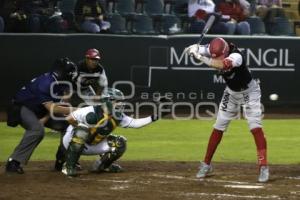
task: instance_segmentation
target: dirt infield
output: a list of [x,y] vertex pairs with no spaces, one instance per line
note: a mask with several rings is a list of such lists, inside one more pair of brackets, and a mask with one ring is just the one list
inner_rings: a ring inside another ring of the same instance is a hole
[[[300,199],[300,167],[295,165],[275,165],[271,166],[271,181],[266,184],[261,184],[256,182],[257,176],[257,167],[253,164],[236,164],[220,163],[214,164],[215,170],[214,174],[205,180],[200,180],[195,178],[195,174],[199,163],[193,162],[128,162],[119,162],[127,171],[116,174],[109,173],[92,174],[85,170],[81,171],[81,176],[74,178],[69,178],[58,172],[51,171],[52,162],[32,162],[25,168],[26,173],[22,175],[12,174],[6,174],[4,171],[4,163],[1,163],[0,170],[0,199],[3,200],[37,200],[47,200],[64,199],[77,200],[91,199],[95,200],[99,199],[104,200],[152,200],[156,199],[189,200],[200,200],[216,199],[229,200],[236,199],[240,200],[249,199],[286,199],[290,200],[295,199]],[[86,161],[81,164],[86,170],[91,163]]]

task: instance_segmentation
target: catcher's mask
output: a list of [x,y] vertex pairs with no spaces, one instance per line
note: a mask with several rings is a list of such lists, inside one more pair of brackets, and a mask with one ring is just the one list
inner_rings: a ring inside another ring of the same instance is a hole
[[123,113],[125,105],[123,101],[124,101],[125,98],[123,93],[119,90],[114,88],[107,88],[107,90],[103,95],[103,102],[105,102],[108,108],[109,113],[110,113],[115,116],[115,117],[121,115],[119,114]]

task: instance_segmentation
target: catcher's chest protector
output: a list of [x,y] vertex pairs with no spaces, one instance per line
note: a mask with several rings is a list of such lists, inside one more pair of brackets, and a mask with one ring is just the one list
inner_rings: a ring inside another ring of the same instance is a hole
[[102,141],[103,137],[104,138],[112,132],[117,126],[119,122],[112,117],[113,116],[108,115],[101,110],[97,109],[95,109],[98,115],[98,119],[99,119],[97,123],[94,127],[91,128],[90,132],[92,137],[91,144],[96,144]]

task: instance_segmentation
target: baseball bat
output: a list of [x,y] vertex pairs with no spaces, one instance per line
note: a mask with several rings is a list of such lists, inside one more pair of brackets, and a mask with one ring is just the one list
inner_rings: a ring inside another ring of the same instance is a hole
[[95,91],[91,85],[88,85],[88,87],[90,91],[90,93],[91,91],[93,95],[96,96],[96,92]]
[[197,44],[200,45],[202,41],[202,40],[207,32],[209,31],[211,27],[215,20],[215,16],[213,15],[211,15],[207,21],[203,30],[201,34]]

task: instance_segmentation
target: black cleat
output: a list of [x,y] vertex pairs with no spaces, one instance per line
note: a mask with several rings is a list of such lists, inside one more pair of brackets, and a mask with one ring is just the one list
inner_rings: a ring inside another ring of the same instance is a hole
[[77,171],[81,171],[83,169],[80,163],[78,161],[75,166],[75,167]]
[[62,171],[63,166],[64,162],[63,160],[56,160],[54,168],[56,171]]
[[24,170],[23,169],[20,165],[20,162],[17,161],[10,158],[9,159],[7,162],[6,167],[6,172],[12,173],[23,174],[24,174]]
[[104,169],[103,170],[103,165],[102,167],[98,166],[97,167],[97,163],[98,163],[100,162],[96,162],[91,170],[89,170],[90,172],[95,173],[109,172],[110,173],[117,173],[124,172],[124,169],[119,165],[115,163],[113,163],[108,167]]
[[115,163],[113,163],[107,168],[103,170],[106,172],[115,173],[119,173],[124,171],[124,169],[119,165]]

